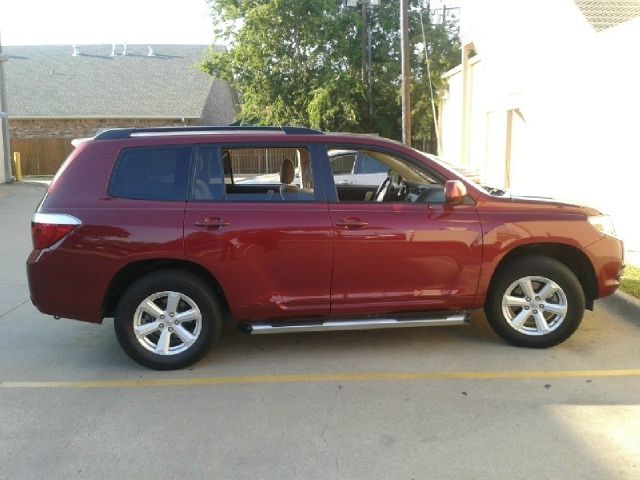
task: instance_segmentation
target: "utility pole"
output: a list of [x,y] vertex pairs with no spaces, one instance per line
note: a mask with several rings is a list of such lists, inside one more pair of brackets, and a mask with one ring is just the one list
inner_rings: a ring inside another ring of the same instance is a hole
[[8,59],[3,55],[2,48],[1,38],[0,41],[0,183],[8,182],[11,178],[11,170],[10,159],[9,140],[6,92],[6,86],[4,72],[4,63]]
[[[368,5],[364,2],[360,3],[361,9],[361,43],[361,81],[363,85],[368,85],[367,76],[368,72],[367,63],[368,58],[367,55],[367,35],[368,31],[367,14]],[[362,106],[362,120],[366,119],[368,111],[367,104],[371,104],[371,98],[369,98],[364,100]]]
[[361,23],[362,21],[361,32],[360,44],[361,50],[361,82],[365,84],[367,77],[367,34],[368,30],[367,17],[367,4],[363,2],[361,5]]
[[409,0],[401,0],[400,7],[401,49],[401,63],[402,91],[402,132],[403,142],[407,145],[411,146],[411,106],[410,99],[411,67],[410,62],[411,56],[409,40]]
[[372,55],[371,32],[371,28],[367,25],[367,80],[368,92],[369,116],[371,117],[373,113],[373,109],[372,107],[373,103],[372,92],[372,75],[371,71],[372,67]]

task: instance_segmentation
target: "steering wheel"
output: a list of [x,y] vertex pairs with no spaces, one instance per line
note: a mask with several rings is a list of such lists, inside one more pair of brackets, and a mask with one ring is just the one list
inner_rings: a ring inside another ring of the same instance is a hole
[[398,187],[397,196],[397,200],[401,201],[406,199],[407,187],[407,185],[405,179],[401,177],[400,180]]
[[382,202],[387,193],[388,190],[391,182],[391,177],[389,174],[378,188],[374,196],[373,197],[373,201],[378,202]]

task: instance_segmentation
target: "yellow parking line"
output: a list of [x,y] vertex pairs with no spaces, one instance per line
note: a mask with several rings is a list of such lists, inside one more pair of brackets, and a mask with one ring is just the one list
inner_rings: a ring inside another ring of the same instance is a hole
[[640,377],[640,369],[622,369],[618,370],[574,370],[552,371],[509,371],[487,372],[418,372],[414,373],[390,372],[315,374],[268,375],[254,376],[177,378],[173,379],[79,381],[0,381],[0,388],[63,388],[80,389],[113,388],[168,387],[243,384],[299,383],[324,382],[390,381],[407,380],[454,380],[458,379],[473,380],[494,380],[543,379],[611,377]]

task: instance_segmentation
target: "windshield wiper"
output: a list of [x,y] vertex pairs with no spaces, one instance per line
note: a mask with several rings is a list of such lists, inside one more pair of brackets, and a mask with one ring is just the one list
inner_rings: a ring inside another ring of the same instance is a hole
[[491,195],[500,196],[504,196],[506,193],[506,191],[496,187],[486,186],[487,185],[482,185],[483,188],[488,191]]

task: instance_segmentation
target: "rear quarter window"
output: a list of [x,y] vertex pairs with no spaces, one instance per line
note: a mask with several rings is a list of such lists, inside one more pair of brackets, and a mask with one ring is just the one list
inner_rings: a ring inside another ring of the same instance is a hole
[[127,149],[121,151],[110,179],[108,191],[109,195],[113,197],[143,200],[170,201],[186,201],[187,197],[189,169],[192,147],[162,147]]

